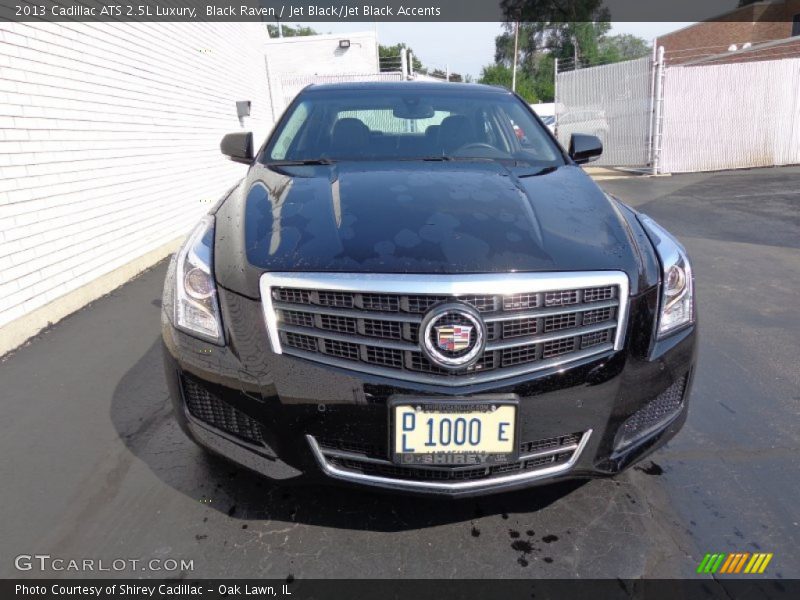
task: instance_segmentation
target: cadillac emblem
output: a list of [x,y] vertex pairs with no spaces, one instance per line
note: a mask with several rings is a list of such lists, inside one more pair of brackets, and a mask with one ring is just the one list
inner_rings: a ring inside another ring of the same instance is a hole
[[471,305],[457,301],[436,305],[427,312],[420,325],[420,347],[424,354],[434,365],[451,370],[462,370],[474,365],[484,352],[486,340],[485,327],[478,311]]
[[469,325],[447,325],[443,326],[435,326],[437,337],[437,344],[440,349],[452,352],[457,352],[468,348],[470,344],[470,340],[473,326]]

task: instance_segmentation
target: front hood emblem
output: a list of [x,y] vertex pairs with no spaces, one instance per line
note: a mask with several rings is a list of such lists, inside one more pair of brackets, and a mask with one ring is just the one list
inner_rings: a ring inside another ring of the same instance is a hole
[[435,326],[437,337],[437,344],[440,349],[451,352],[455,352],[463,350],[469,347],[471,335],[474,326],[460,325]]
[[485,348],[486,339],[485,326],[477,310],[469,304],[457,300],[449,303],[437,305],[430,309],[420,324],[420,346],[423,353],[434,365],[451,370],[462,370],[474,365],[480,358]]

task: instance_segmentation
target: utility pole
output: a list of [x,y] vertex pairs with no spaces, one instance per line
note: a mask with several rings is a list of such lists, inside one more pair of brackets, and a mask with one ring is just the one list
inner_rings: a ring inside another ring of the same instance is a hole
[[512,73],[512,92],[516,92],[516,78],[517,66],[518,44],[519,25],[519,21],[515,21],[514,42],[514,51]]
[[658,47],[655,86],[655,99],[653,129],[652,166],[652,174],[658,174],[661,172],[660,155],[662,139],[663,95],[662,91],[664,72],[664,46]]
[[557,81],[558,75],[558,69],[559,65],[557,56],[554,59],[554,102],[553,106],[554,118],[554,133],[557,137],[558,131],[558,109],[559,105],[558,100],[558,85]]
[[401,50],[401,54],[400,56],[401,60],[401,64],[402,78],[405,80],[409,78],[408,67],[408,61],[407,50],[404,46]]

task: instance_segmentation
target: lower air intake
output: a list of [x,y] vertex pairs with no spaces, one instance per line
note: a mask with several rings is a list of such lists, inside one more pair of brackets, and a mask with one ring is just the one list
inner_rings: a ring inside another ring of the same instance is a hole
[[189,413],[196,418],[216,428],[231,434],[250,443],[263,444],[263,433],[261,425],[256,421],[247,415],[233,407],[210,390],[203,384],[185,375],[182,379],[184,397]]
[[623,423],[617,436],[615,447],[619,449],[629,445],[635,441],[663,427],[679,413],[683,407],[685,391],[688,375],[685,375],[676,381],[654,399],[638,410]]

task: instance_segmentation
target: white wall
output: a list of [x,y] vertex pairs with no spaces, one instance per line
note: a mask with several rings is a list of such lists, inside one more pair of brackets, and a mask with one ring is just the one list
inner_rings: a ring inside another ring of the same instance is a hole
[[[266,45],[266,54],[270,73],[290,74],[295,76],[308,75],[374,74],[378,72],[378,41],[375,33],[370,31],[344,34],[334,34],[280,38],[271,38]],[[346,50],[339,47],[339,40],[349,40],[351,45]]]
[[[276,122],[285,109],[303,88],[311,83],[327,83],[346,81],[399,80],[399,75],[379,73],[378,42],[374,32],[368,31],[357,33],[292,37],[288,38],[272,38],[265,45],[266,64],[270,83],[273,117]],[[351,44],[348,49],[339,49],[339,40],[349,39]]]
[[536,114],[541,117],[550,116],[555,116],[555,103],[535,103],[530,105]]
[[0,28],[0,328],[182,235],[247,169],[225,159],[219,153],[219,140],[225,133],[242,129],[236,114],[235,100],[252,100],[252,114],[246,127],[255,131],[258,146],[272,123],[263,53],[266,32],[263,24],[183,23],[160,24],[104,23],[1,23]]
[[800,163],[800,58],[715,65],[673,66],[666,69],[664,84],[663,115],[659,168],[660,172],[689,172],[793,164]]

